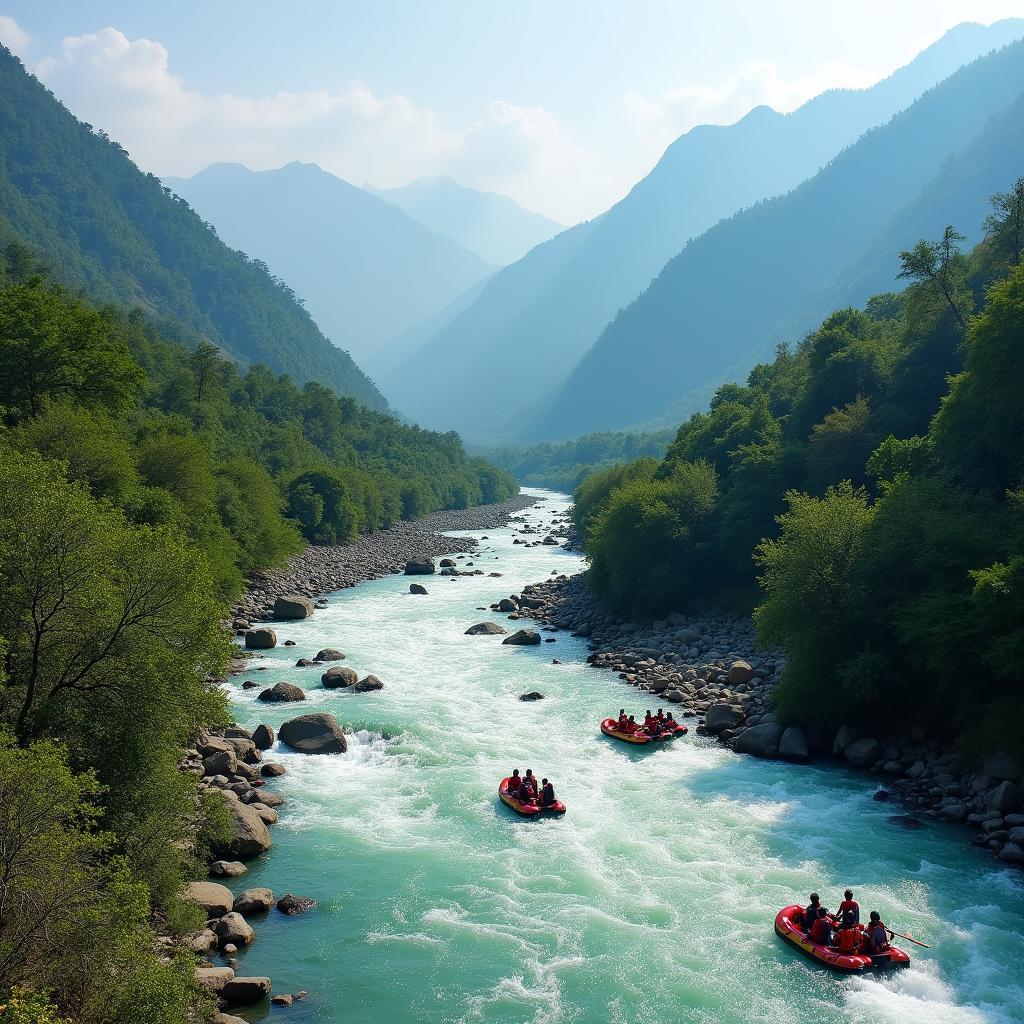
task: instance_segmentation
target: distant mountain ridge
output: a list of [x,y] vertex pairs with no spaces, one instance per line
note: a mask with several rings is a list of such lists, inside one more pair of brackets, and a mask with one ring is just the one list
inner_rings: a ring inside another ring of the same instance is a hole
[[429,229],[397,207],[313,164],[294,162],[276,170],[256,172],[238,164],[214,164],[188,179],[169,178],[164,181],[211,223],[227,243],[265,261],[271,270],[294,288],[325,335],[364,362],[388,339],[433,315],[496,269],[449,237]]
[[367,183],[363,187],[375,195],[399,207],[430,230],[449,236],[491,264],[502,266],[515,262],[536,246],[564,230],[565,226],[523,207],[510,197],[490,192],[484,192],[460,185],[448,176],[424,176],[403,187],[379,189]]
[[242,363],[261,362],[302,382],[316,380],[373,408],[384,409],[388,403],[346,353],[329,343],[289,288],[269,275],[266,267],[227,247],[189,206],[170,195],[155,176],[138,170],[122,147],[78,120],[6,49],[0,46],[0,244],[12,238],[24,241],[45,259],[52,279],[94,300],[143,308],[170,335],[194,342],[204,336]]
[[[425,423],[457,429],[483,442],[519,436],[529,413],[575,366],[619,310],[629,305],[687,242],[738,210],[797,186],[868,129],[884,122],[936,83],[979,55],[1024,35],[1024,21],[1010,20],[987,27],[972,24],[958,25],[902,69],[867,90],[831,90],[786,116],[760,106],[732,126],[698,126],[672,144],[654,169],[625,198],[600,217],[564,231],[488,281],[477,299],[442,326],[400,370],[381,375],[381,386],[398,407]],[[516,386],[496,393],[473,383],[513,356],[517,365]],[[428,399],[432,392],[443,387],[459,395],[458,402],[441,404]]]
[[626,310],[616,317],[537,418],[522,430],[526,440],[556,440],[598,429],[621,429],[676,420],[703,405],[714,385],[747,371],[781,340],[796,341],[836,306],[857,305],[876,292],[897,287],[898,252],[920,237],[937,235],[957,212],[965,216],[958,226],[974,242],[990,192],[1008,189],[1024,167],[1024,44],[1023,40],[975,61],[938,85],[882,127],[871,130],[816,175],[790,193],[738,213],[688,244]]

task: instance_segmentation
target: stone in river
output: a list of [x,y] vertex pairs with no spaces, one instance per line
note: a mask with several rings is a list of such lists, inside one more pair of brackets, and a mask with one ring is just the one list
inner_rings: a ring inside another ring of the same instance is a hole
[[349,687],[355,684],[358,680],[358,675],[354,669],[346,666],[336,666],[327,670],[321,677],[321,682],[324,687],[329,689]]
[[385,684],[379,678],[369,673],[368,675],[351,686],[352,691],[361,693],[366,692],[370,692],[383,689]]
[[214,853],[240,860],[249,860],[270,849],[272,843],[269,831],[258,813],[236,799],[224,801],[231,820],[231,836],[229,840],[215,845]]
[[262,627],[248,630],[245,634],[245,646],[249,649],[269,649],[274,648],[277,644],[277,637],[275,631],[270,628]]
[[780,758],[792,761],[806,761],[808,757],[808,746],[806,736],[800,728],[795,726],[790,726],[784,732],[779,742],[778,754]]
[[222,916],[217,922],[214,929],[222,948],[229,943],[239,947],[249,945],[255,938],[255,931],[245,920],[240,913],[231,911]]
[[412,583],[409,587],[409,593],[415,595],[420,595],[424,596],[428,594],[426,587],[418,583]]
[[406,562],[405,570],[404,571],[405,575],[425,575],[434,574],[435,570],[435,566],[433,560],[426,556],[416,556]]
[[260,724],[253,732],[252,739],[257,748],[262,751],[269,750],[273,745],[275,741],[275,732],[272,726],[264,724]]
[[476,635],[501,635],[507,632],[503,627],[498,624],[491,622],[481,622],[470,627],[465,631],[465,635],[473,636]]
[[288,892],[278,900],[276,905],[278,910],[282,913],[288,916],[295,916],[303,913],[317,906],[316,900],[306,897],[297,896]]
[[529,702],[544,699],[544,695],[537,691],[530,691],[519,696],[519,701]]
[[256,698],[261,701],[273,703],[302,701],[306,699],[304,691],[296,685],[286,682],[278,682],[271,687],[262,691]]
[[733,728],[743,721],[743,712],[736,706],[723,703],[718,703],[713,705],[708,709],[704,728],[706,732],[713,734],[719,733],[729,728]]
[[279,777],[286,774],[286,767],[280,763],[274,762],[265,762],[260,769],[260,773],[262,777],[267,778]]
[[248,871],[247,867],[239,861],[234,861],[216,860],[210,867],[210,873],[215,876],[220,877],[239,877]]
[[278,621],[285,621],[300,620],[312,616],[314,611],[313,603],[309,598],[298,595],[285,595],[277,598],[274,603],[273,610],[273,618]]
[[233,898],[229,889],[223,885],[213,882],[193,881],[185,889],[182,895],[183,899],[198,905],[205,911],[207,918],[221,917],[232,910]]
[[246,916],[268,912],[274,903],[274,897],[272,889],[260,887],[246,890],[235,898],[232,909],[236,912]]
[[540,635],[537,631],[528,629],[523,629],[507,637],[501,642],[505,645],[524,646],[540,645],[541,641]]
[[313,754],[327,754],[344,753],[347,749],[347,742],[339,724],[333,715],[326,713],[311,713],[286,721],[280,726],[279,733],[281,741],[300,753]]
[[847,761],[856,768],[867,768],[874,764],[881,756],[881,745],[874,738],[862,738],[851,743],[844,749],[844,755]]
[[271,993],[271,980],[267,977],[236,977],[220,989],[220,995],[229,1007],[254,1005],[264,999]]
[[737,752],[750,754],[757,757],[766,758],[773,758],[778,755],[780,741],[783,734],[783,728],[773,723],[765,723],[744,730],[736,738],[734,742],[734,748]]
[[330,648],[326,648],[320,650],[315,656],[314,660],[319,663],[337,661],[345,659],[345,655],[341,650]]

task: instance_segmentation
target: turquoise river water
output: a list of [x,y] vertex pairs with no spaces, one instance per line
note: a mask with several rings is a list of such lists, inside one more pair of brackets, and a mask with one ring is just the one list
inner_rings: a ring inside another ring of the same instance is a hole
[[[840,1022],[970,1024],[1024,1020],[1024,879],[968,846],[961,829],[931,825],[912,833],[887,823],[894,809],[872,801],[873,781],[825,767],[795,766],[744,758],[694,735],[648,752],[601,737],[597,723],[624,704],[635,712],[647,705],[612,674],[586,667],[586,642],[563,633],[537,649],[502,646],[500,637],[462,635],[469,624],[504,618],[478,609],[552,573],[580,571],[583,559],[561,548],[512,546],[512,529],[498,529],[467,560],[504,577],[427,578],[428,597],[411,596],[406,578],[397,575],[335,593],[313,618],[277,630],[296,647],[278,647],[248,679],[293,681],[309,690],[305,705],[264,706],[235,679],[229,686],[239,722],[275,724],[301,711],[330,710],[352,733],[347,755],[309,758],[277,747],[268,756],[289,768],[273,787],[286,798],[271,852],[232,887],[260,886],[315,897],[320,906],[301,917],[256,919],[257,941],[239,956],[238,974],[270,975],[276,992],[310,991],[307,1000],[246,1015],[301,1024],[424,1022],[667,1024],[671,1022]],[[931,942],[931,950],[912,949],[912,967],[892,976],[852,978],[828,974],[787,947],[772,932],[775,911],[817,889],[832,907],[849,884],[866,910],[878,908],[891,926]],[[520,821],[498,803],[495,787],[513,766],[551,776],[569,811],[562,820]],[[350,666],[384,679],[384,691],[353,696],[320,688],[318,670],[291,667],[324,646],[341,647]],[[545,524],[568,500],[551,493],[526,516]],[[536,688],[547,696],[537,703],[519,703],[518,694]]]

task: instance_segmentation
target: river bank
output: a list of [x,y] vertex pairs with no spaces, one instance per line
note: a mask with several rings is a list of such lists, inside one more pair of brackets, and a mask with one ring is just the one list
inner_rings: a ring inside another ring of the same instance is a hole
[[[771,694],[785,667],[784,653],[757,649],[752,621],[725,615],[687,616],[675,613],[648,626],[621,621],[603,610],[587,585],[586,574],[548,581],[523,588],[518,614],[587,638],[592,651],[587,660],[594,667],[615,672],[623,682],[651,695],[649,701],[672,703],[684,718],[697,718],[698,731],[715,737],[738,753],[793,762],[828,761],[876,776],[875,800],[896,799],[915,814],[968,825],[972,844],[990,850],[1002,863],[1024,866],[1024,794],[1021,764],[1007,752],[992,752],[980,771],[960,769],[946,743],[915,728],[909,736],[875,737],[845,726],[834,735],[815,735],[776,723]],[[911,815],[893,815],[893,823],[912,830],[921,824]]]

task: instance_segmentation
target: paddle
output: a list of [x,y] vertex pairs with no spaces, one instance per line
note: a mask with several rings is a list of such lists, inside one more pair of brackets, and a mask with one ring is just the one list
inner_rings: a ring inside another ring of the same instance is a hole
[[892,932],[894,931],[889,930],[890,937],[899,937],[924,948],[931,948],[929,945],[919,941],[908,935]]

